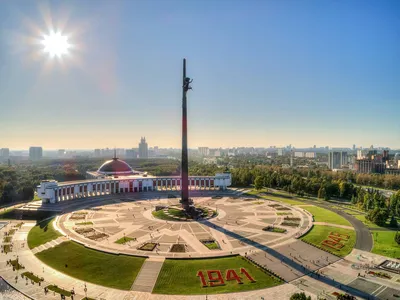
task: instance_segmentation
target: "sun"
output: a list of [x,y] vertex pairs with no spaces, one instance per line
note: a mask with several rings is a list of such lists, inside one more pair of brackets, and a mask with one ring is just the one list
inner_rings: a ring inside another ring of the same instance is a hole
[[64,35],[63,35],[59,32],[52,32],[48,35],[44,35],[41,43],[42,43],[44,47],[43,51],[47,53],[52,57],[60,57],[64,55],[68,54],[69,50],[71,46],[68,41],[68,37]]

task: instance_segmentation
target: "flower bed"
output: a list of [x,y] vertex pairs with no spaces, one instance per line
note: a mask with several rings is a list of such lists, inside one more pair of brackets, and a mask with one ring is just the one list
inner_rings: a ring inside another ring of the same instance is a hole
[[275,209],[279,211],[287,211],[292,210],[290,208],[286,207],[276,207]]
[[4,245],[2,245],[3,251],[3,252],[7,254],[7,253],[12,252],[12,245],[8,244]]
[[13,267],[16,270],[24,269],[25,267],[19,263],[17,259],[15,260],[9,260],[9,262]]
[[299,221],[302,219],[298,217],[285,217],[284,220],[287,221]]
[[25,272],[21,274],[22,277],[26,277],[31,280],[35,282],[36,283],[38,283],[44,281],[44,279],[42,278],[40,278],[32,273],[33,272]]
[[218,243],[219,242],[217,242],[213,239],[207,239],[203,240],[200,240],[200,242],[204,244],[208,249],[213,250],[219,250],[221,249]]
[[10,243],[12,239],[12,237],[10,236],[5,236],[3,240],[4,243]]
[[285,233],[288,231],[285,229],[272,226],[268,226],[264,228],[261,230],[271,232],[281,233]]
[[90,222],[85,222],[75,223],[75,225],[93,225],[93,222],[88,221]]
[[281,223],[282,226],[286,226],[297,227],[299,226],[299,223],[289,222],[284,221],[284,222]]
[[186,252],[186,250],[184,244],[173,244],[171,248],[170,252],[177,252],[181,253]]
[[92,228],[77,228],[73,230],[75,230],[75,232],[78,232],[76,233],[84,235],[90,233],[95,232],[96,231]]
[[47,289],[59,294],[62,295],[69,297],[71,296],[71,292],[58,287],[57,285],[51,285],[47,286]]
[[368,274],[372,274],[371,275],[386,279],[391,279],[392,277],[388,274],[383,272],[379,272],[369,271]]
[[140,248],[139,246],[138,250],[149,251],[153,251],[154,249],[157,245],[156,243],[147,243],[143,244]]

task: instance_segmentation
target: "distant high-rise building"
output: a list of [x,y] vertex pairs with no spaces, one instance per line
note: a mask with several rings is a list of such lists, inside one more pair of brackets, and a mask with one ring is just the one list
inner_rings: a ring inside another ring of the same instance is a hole
[[101,155],[101,150],[99,149],[95,149],[94,152],[94,156],[96,157],[100,157]]
[[330,169],[338,169],[342,168],[343,165],[347,165],[348,163],[348,157],[347,152],[339,151],[330,151],[329,153],[329,157],[328,164]]
[[9,148],[1,148],[0,151],[0,157],[4,158],[8,158],[9,156]]
[[354,143],[353,145],[353,151],[357,150],[356,149],[356,145]]
[[63,157],[67,154],[66,153],[65,149],[59,149],[58,152],[58,157]]
[[198,147],[199,154],[203,156],[208,156],[210,153],[209,148],[207,147]]
[[43,156],[43,151],[42,147],[30,147],[29,152],[29,156],[31,160],[38,160],[42,158]]
[[278,156],[283,156],[284,154],[284,148],[278,148],[277,152]]
[[388,160],[389,162],[389,150],[383,150],[383,152],[382,159],[385,164]]
[[146,141],[145,137],[142,137],[140,142],[139,145],[139,158],[148,158],[148,145]]
[[137,149],[133,149],[133,148],[131,149],[126,149],[125,154],[126,158],[136,158],[138,157],[138,153]]

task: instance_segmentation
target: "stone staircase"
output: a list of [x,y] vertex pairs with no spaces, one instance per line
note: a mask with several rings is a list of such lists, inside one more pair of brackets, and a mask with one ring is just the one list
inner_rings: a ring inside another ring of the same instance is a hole
[[63,236],[53,240],[52,240],[44,244],[39,246],[32,249],[33,254],[36,254],[40,252],[56,246],[64,242],[69,240],[67,237]]
[[131,288],[134,291],[147,292],[151,293],[157,280],[160,271],[164,262],[165,258],[161,258],[155,257],[157,258],[150,258],[145,261],[138,275]]

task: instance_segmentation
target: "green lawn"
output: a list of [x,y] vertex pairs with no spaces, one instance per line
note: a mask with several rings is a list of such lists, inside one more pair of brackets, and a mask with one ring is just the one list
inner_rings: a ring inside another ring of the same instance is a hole
[[317,222],[324,222],[332,224],[351,226],[352,227],[351,223],[341,216],[333,212],[326,209],[315,206],[309,206],[305,207],[301,207],[304,209],[310,212],[314,217],[314,221]]
[[[229,257],[210,259],[176,260],[172,259],[166,259],[154,288],[153,293],[178,295],[179,294],[193,295],[198,294],[214,294],[232,292],[236,292],[259,289],[275,286],[283,283],[277,278],[271,275],[265,273],[260,269],[243,258],[239,256]],[[201,271],[205,274],[205,278],[208,283],[207,270],[220,270],[226,285],[210,287],[202,287],[200,279],[196,274]],[[238,284],[235,280],[229,281],[225,280],[227,269],[234,269],[237,274],[242,278],[243,284]],[[245,268],[248,273],[257,281],[252,283],[242,274],[240,274],[240,268]]]
[[372,231],[373,235],[373,240],[374,244],[373,246],[372,253],[394,258],[400,258],[400,245],[395,242],[394,237],[396,233],[396,231]]
[[120,244],[124,244],[130,241],[134,240],[134,238],[127,237],[123,237],[115,241],[115,243]]
[[173,221],[177,222],[181,221],[181,220],[173,218],[173,216],[185,218],[183,217],[185,217],[184,213],[180,210],[174,209],[175,208],[170,208],[168,211],[172,216],[165,214],[165,212],[163,210],[155,211],[152,212],[153,216],[156,218],[168,221]]
[[29,248],[32,249],[36,247],[46,243],[59,237],[62,236],[59,232],[54,229],[53,224],[54,219],[49,219],[42,222],[41,222],[32,228],[29,232],[27,240]]
[[[355,244],[356,238],[356,234],[354,230],[340,228],[329,226],[318,225],[314,225],[310,232],[305,235],[301,239],[331,252],[336,255],[343,257],[349,254],[352,250]],[[346,234],[351,237],[346,241],[342,241],[344,247],[339,250],[334,249],[330,247],[323,245],[322,242],[327,239],[331,232],[342,234]]]
[[3,208],[2,210],[1,208],[0,215],[0,219],[15,219],[15,208]]
[[68,275],[84,281],[112,288],[129,290],[146,258],[123,255],[117,255],[106,253],[87,248],[74,242],[68,241],[54,247],[36,254],[37,257],[46,264],[55,269]]
[[387,221],[385,226],[380,226],[367,220],[365,215],[353,215],[353,216],[362,222],[368,227],[372,229],[377,228],[390,228],[390,217]]

